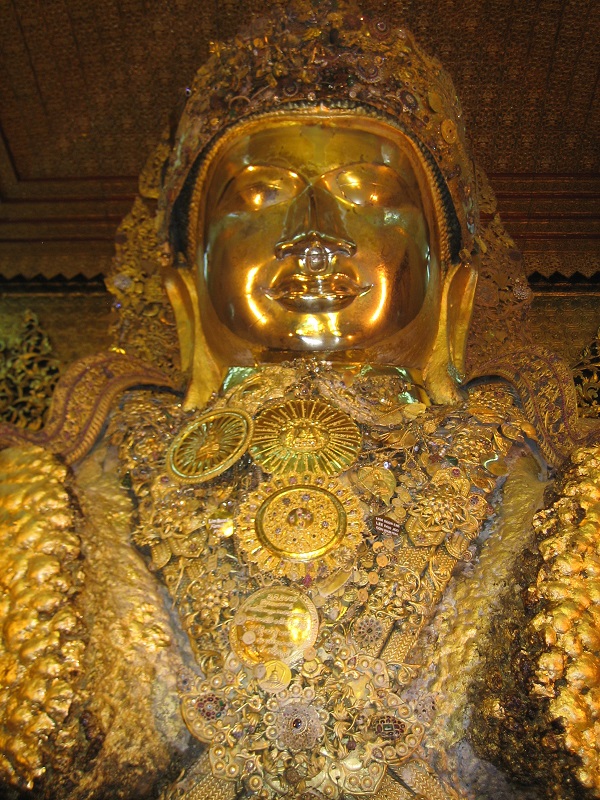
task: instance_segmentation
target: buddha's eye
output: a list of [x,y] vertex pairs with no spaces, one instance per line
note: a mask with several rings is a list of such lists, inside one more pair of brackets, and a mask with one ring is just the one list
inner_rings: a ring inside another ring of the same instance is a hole
[[276,167],[256,166],[249,166],[229,181],[223,192],[218,204],[221,209],[227,213],[256,211],[288,201],[295,197],[304,189],[305,183],[297,174],[291,171]]
[[258,208],[278,203],[285,198],[285,187],[278,183],[271,183],[259,182],[243,188],[238,193],[243,199],[246,204]]
[[334,171],[323,178],[329,191],[337,197],[354,206],[374,206],[387,208],[403,204],[409,199],[408,190],[401,176],[392,169],[384,165],[378,164],[355,164]]

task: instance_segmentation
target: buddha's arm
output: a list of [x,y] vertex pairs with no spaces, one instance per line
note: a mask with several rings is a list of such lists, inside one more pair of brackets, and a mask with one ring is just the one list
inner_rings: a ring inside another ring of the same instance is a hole
[[75,732],[68,718],[71,707],[77,701],[88,632],[75,602],[83,580],[80,536],[75,531],[75,512],[65,489],[66,469],[56,458],[33,446],[6,449],[0,453],[0,472],[3,476],[0,498],[0,569],[2,632],[0,643],[0,767],[3,780],[29,788],[41,776],[52,759],[66,749]]
[[156,585],[140,557],[129,545],[131,508],[127,496],[103,464],[106,455],[102,447],[82,463],[74,478],[56,457],[30,445],[1,451],[0,536],[1,635],[0,640],[0,783],[34,790],[36,797],[83,798],[103,791],[108,796],[143,798],[170,763],[175,752],[184,749],[188,739],[180,718],[174,682],[181,663],[173,629]]
[[600,705],[600,445],[577,447],[546,497],[546,508],[538,512],[532,521],[535,538],[529,553],[529,566],[524,558],[514,576],[523,602],[506,613],[502,623],[504,631],[481,678],[471,734],[479,753],[505,770],[515,781],[540,781],[553,789],[562,800],[572,800],[583,796],[600,797],[600,744],[598,724]]

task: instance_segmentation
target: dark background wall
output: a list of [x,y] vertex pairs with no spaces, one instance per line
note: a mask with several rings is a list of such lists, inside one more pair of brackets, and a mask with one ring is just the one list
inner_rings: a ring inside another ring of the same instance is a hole
[[[185,89],[206,54],[210,39],[228,37],[272,4],[261,0],[4,0],[0,0],[0,275],[7,279],[83,275],[89,279],[106,271],[111,258],[113,233],[136,191],[136,176],[168,119],[183,101]],[[490,175],[505,222],[523,250],[530,276],[594,277],[600,271],[598,205],[600,195],[598,83],[600,16],[596,0],[364,0],[363,6],[411,28],[422,44],[441,59],[453,76],[464,107],[475,155]]]

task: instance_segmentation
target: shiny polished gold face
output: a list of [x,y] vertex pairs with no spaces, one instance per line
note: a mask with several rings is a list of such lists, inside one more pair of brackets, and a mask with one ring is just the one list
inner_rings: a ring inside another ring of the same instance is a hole
[[242,132],[217,153],[209,178],[198,258],[200,296],[208,299],[208,322],[214,333],[225,330],[255,353],[266,350],[323,352],[365,348],[388,338],[410,325],[421,313],[432,277],[429,231],[414,163],[400,133],[375,120],[345,117],[290,115]]

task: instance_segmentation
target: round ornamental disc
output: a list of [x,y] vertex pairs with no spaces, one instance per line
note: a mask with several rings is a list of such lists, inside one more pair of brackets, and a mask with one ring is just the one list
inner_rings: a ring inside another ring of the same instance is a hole
[[[265,664],[268,675],[273,661],[281,662],[285,665],[294,665],[302,656],[303,651],[312,646],[316,640],[318,632],[318,613],[310,598],[296,588],[281,586],[274,586],[258,590],[248,597],[238,609],[230,627],[230,643],[233,651],[240,660],[248,665]],[[286,676],[278,675],[281,680]]]
[[360,503],[355,495],[335,478],[290,475],[286,477],[273,478],[251,493],[238,510],[234,524],[236,543],[240,556],[248,563],[255,564],[261,572],[296,581],[309,577],[313,580],[321,580],[340,571],[352,569],[358,548],[363,540],[364,521]]
[[449,119],[445,119],[441,124],[441,132],[444,139],[447,143],[452,144],[457,141],[458,135],[455,123]]
[[187,425],[174,439],[167,454],[167,468],[173,477],[185,483],[200,483],[211,479],[221,474],[234,464],[247,450],[253,431],[252,420],[246,412],[236,409],[226,409],[207,413]]
[[256,419],[250,452],[255,461],[266,471],[276,475],[305,473],[334,476],[346,469],[356,460],[361,447],[361,434],[356,424],[347,414],[320,400],[293,399],[264,409]]
[[310,562],[324,555],[340,544],[346,534],[346,515],[343,505],[335,495],[322,487],[298,485],[281,488],[265,500],[258,510],[255,522],[256,534],[261,544],[273,553],[292,561]]

